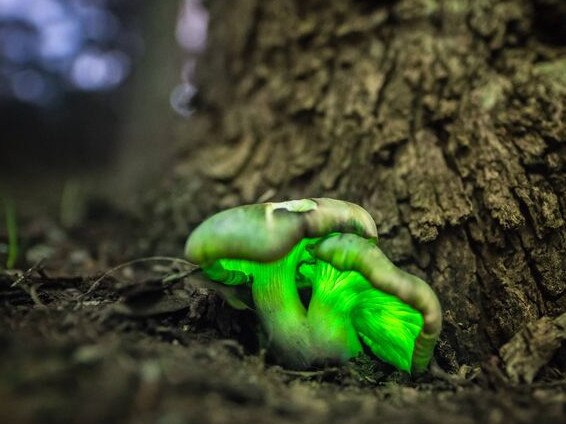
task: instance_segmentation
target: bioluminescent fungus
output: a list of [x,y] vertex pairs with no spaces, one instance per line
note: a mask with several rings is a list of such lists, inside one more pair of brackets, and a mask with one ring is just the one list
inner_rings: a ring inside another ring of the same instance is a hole
[[309,330],[306,318],[306,311],[301,301],[297,286],[297,269],[302,261],[310,259],[310,255],[305,247],[322,237],[335,232],[355,233],[367,238],[375,238],[377,234],[375,223],[364,209],[352,203],[330,199],[305,199],[293,201],[250,205],[237,207],[221,212],[209,218],[196,228],[187,241],[185,252],[187,259],[201,266],[209,279],[229,285],[246,284],[251,286],[253,300],[272,347],[285,364],[295,367],[306,367],[313,361]]
[[[367,345],[375,355],[405,371],[423,371],[429,362],[441,325],[440,305],[431,288],[421,280],[396,268],[376,246],[377,233],[374,221],[364,209],[352,203],[332,199],[322,198],[241,206],[221,212],[204,221],[188,238],[185,252],[188,259],[201,266],[206,276],[214,281],[229,285],[245,284],[251,287],[254,304],[270,342],[269,348],[277,354],[283,364],[297,368],[329,362],[342,362],[362,352],[362,343]],[[309,305],[304,306],[299,295],[299,287],[312,289]]]
[[367,345],[376,356],[404,371],[418,373],[425,370],[430,360],[441,329],[442,320],[440,303],[430,286],[422,280],[398,268],[382,253],[373,240],[368,240],[354,234],[333,234],[321,240],[308,249],[317,260],[312,264],[304,264],[300,270],[312,283],[313,292],[308,310],[308,321],[314,345],[321,352],[321,356],[348,358],[362,350],[356,335]]

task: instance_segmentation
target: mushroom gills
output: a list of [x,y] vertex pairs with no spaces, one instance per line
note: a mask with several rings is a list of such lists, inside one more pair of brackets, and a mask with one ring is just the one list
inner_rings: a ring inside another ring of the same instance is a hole
[[423,318],[421,314],[395,297],[373,289],[363,293],[359,303],[353,311],[352,316],[353,323],[360,337],[376,356],[384,361],[404,371],[410,373],[413,367],[413,357],[415,342],[423,327]]
[[312,282],[312,295],[307,314],[313,347],[319,357],[326,361],[337,360],[343,362],[358,355],[363,351],[361,341],[379,358],[409,373],[412,366],[412,359],[415,342],[423,326],[423,319],[420,313],[394,296],[377,290],[357,271],[341,271],[326,262],[318,260],[313,264],[303,264],[300,269],[300,273]]

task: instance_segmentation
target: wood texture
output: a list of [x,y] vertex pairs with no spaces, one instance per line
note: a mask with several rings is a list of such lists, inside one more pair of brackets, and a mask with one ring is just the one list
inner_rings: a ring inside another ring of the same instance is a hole
[[553,10],[552,16],[560,18],[564,10],[560,2],[515,0],[290,1],[268,0],[209,1],[211,17],[208,51],[200,64],[199,112],[193,116],[183,139],[184,155],[178,168],[167,211],[159,211],[165,222],[185,234],[213,211],[245,203],[322,196],[348,200],[364,206],[377,221],[381,247],[395,263],[429,282],[439,295],[444,311],[444,328],[436,356],[440,364],[454,370],[464,364],[475,364],[493,354],[527,324],[544,316],[555,317],[566,309],[566,77],[566,42],[557,26],[545,25],[542,11]]

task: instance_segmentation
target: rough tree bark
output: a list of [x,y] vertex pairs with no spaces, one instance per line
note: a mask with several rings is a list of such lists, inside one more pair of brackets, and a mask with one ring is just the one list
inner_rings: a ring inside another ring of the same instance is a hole
[[[187,153],[179,167],[170,203],[182,234],[215,210],[249,202],[320,196],[340,198],[362,204],[377,221],[382,248],[397,264],[429,281],[439,295],[444,309],[444,328],[435,358],[452,371],[464,364],[476,364],[494,353],[526,324],[544,316],[555,317],[566,309],[566,78],[565,39],[559,24],[566,22],[566,11],[561,1],[489,0],[313,1],[239,0],[209,2],[211,22],[208,52],[200,64],[200,109],[192,119],[185,146]],[[550,25],[548,15],[559,25]]]

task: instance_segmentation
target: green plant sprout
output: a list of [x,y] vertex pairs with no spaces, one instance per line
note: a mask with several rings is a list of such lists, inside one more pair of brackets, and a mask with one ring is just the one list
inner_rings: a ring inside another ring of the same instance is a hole
[[[321,198],[241,206],[221,212],[204,221],[188,238],[185,252],[188,259],[201,266],[206,276],[214,281],[229,285],[250,285],[255,307],[270,342],[270,348],[283,364],[297,369],[329,362],[343,362],[359,354],[364,343],[379,358],[407,372],[420,372],[427,368],[441,327],[440,305],[431,288],[421,280],[396,268],[381,252],[376,244],[377,233],[374,221],[364,209],[351,203],[332,199]],[[299,288],[311,288],[312,294],[308,307],[302,304]]]
[[8,238],[8,249],[6,263],[6,269],[13,269],[16,264],[19,252],[18,232],[15,206],[12,200],[8,198],[4,198],[3,202],[4,204],[5,222]]

